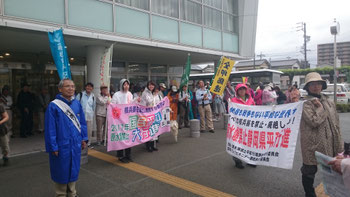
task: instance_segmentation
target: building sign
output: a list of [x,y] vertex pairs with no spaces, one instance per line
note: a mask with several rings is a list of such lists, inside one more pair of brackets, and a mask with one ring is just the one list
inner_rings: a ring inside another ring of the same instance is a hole
[[230,102],[229,105],[229,120],[228,124],[226,149],[229,154],[250,164],[277,167],[287,169],[292,169],[297,140],[302,112],[303,102],[299,102],[288,104],[272,106],[254,106],[242,105]]
[[229,59],[225,57],[222,57],[220,63],[220,64],[216,72],[215,77],[212,84],[211,85],[210,92],[211,92],[218,95],[222,95],[226,86],[228,80],[230,76],[232,69],[234,65],[235,61]]

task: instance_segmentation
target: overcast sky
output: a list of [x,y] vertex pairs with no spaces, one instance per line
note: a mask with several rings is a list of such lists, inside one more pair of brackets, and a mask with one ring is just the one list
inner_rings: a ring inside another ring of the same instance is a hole
[[333,23],[335,17],[340,24],[340,33],[337,37],[337,41],[350,41],[350,0],[259,0],[258,18],[256,44],[256,54],[264,53],[267,59],[286,59],[287,57],[303,59],[303,55],[300,51],[303,45],[303,32],[298,30],[301,25],[296,23],[305,22],[306,24],[307,35],[311,36],[311,40],[308,44],[308,59],[313,68],[317,62],[317,44],[327,43],[331,43],[334,41],[334,37],[330,33],[330,27]]

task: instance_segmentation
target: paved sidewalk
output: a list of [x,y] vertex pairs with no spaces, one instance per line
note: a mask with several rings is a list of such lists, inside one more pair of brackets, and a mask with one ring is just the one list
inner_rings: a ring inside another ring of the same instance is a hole
[[[179,133],[179,142],[175,143],[173,137],[168,133],[160,136],[159,151],[151,153],[147,153],[143,144],[132,149],[132,155],[135,163],[127,166],[118,162],[114,158],[115,152],[106,153],[104,146],[97,147],[93,150],[100,151],[101,155],[108,154],[103,158],[110,158],[110,160],[89,156],[89,163],[82,166],[79,180],[77,184],[78,193],[81,197],[98,196],[108,197],[117,196],[198,196],[194,191],[203,188],[207,191],[222,192],[229,195],[241,197],[255,197],[259,196],[278,197],[282,196],[289,197],[304,196],[300,173],[301,161],[300,144],[297,145],[293,170],[288,170],[259,166],[255,168],[247,167],[243,170],[235,168],[231,157],[225,152],[226,131],[219,128],[224,124],[215,122],[215,133],[203,133],[200,138],[190,138],[188,129],[182,129]],[[48,157],[45,152],[12,157],[10,167],[0,167],[0,197],[42,197],[54,196],[54,190],[49,171]],[[348,124],[350,113],[341,115],[341,125],[344,139],[350,141],[350,128]],[[320,185],[320,175],[318,172],[315,185]],[[176,186],[173,180],[180,180]]]

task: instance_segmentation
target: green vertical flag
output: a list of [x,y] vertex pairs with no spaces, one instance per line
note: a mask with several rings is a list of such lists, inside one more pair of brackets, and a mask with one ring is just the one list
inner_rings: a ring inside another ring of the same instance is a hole
[[189,53],[188,56],[186,66],[184,70],[184,72],[182,76],[180,86],[180,90],[182,90],[182,88],[184,85],[188,85],[189,78],[191,67],[191,58]]

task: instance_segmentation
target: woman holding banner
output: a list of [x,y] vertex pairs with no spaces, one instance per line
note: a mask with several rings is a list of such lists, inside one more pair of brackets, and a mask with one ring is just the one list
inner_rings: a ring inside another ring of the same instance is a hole
[[335,157],[339,153],[343,151],[343,144],[341,138],[339,123],[339,117],[336,110],[336,107],[333,101],[329,100],[327,96],[320,92],[328,87],[326,83],[316,71],[310,73],[305,76],[305,85],[304,90],[306,90],[308,94],[305,98],[306,101],[304,102],[300,128],[300,134],[301,148],[303,160],[303,164],[301,169],[302,175],[302,182],[306,197],[316,197],[314,186],[313,187],[315,175],[317,171],[317,163],[315,155],[315,150],[331,157]]
[[[245,84],[241,83],[243,84],[238,84],[235,89],[236,93],[236,95],[235,97],[231,99],[231,102],[240,104],[245,105],[255,105],[254,100],[248,91],[248,87]],[[235,162],[235,166],[240,169],[243,169],[244,167],[241,160],[235,157],[233,157],[233,159]],[[246,164],[253,167],[256,167],[256,165]]]
[[[141,99],[141,105],[147,106],[148,107],[152,107],[156,104],[155,102],[155,98],[153,93],[154,93],[156,85],[153,81],[149,81],[145,89],[142,94]],[[159,150],[155,147],[156,145],[155,140],[151,140],[147,142],[146,143],[146,147],[149,153],[150,152],[157,151]]]
[[[119,104],[131,104],[133,101],[133,97],[130,91],[129,90],[130,83],[129,80],[125,79],[122,79],[120,82],[120,91],[116,92],[113,96],[112,101],[112,103]],[[127,148],[127,149],[117,151],[117,156],[121,162],[126,163],[132,162],[131,155],[131,148]]]

